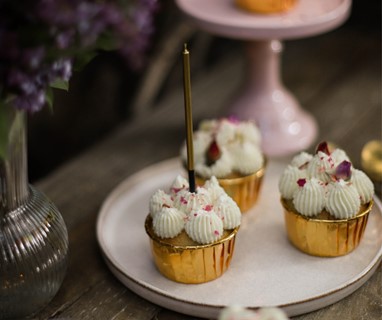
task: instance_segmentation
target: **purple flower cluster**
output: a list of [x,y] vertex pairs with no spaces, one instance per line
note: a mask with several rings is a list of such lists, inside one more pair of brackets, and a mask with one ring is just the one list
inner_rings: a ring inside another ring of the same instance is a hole
[[83,61],[94,54],[97,49],[118,49],[124,55],[131,66],[136,68],[141,67],[143,54],[147,48],[149,38],[153,31],[153,15],[157,7],[157,0],[106,0],[102,1],[80,0],[0,0],[0,100],[12,100],[14,107],[32,112],[40,110],[46,103],[50,85],[58,80],[62,83],[71,78],[73,63]]

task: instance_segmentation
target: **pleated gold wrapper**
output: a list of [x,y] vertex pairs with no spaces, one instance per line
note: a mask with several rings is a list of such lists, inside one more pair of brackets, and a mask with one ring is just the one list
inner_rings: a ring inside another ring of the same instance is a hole
[[271,13],[284,12],[289,10],[296,5],[297,0],[235,0],[236,5],[243,9],[247,11],[267,14]]
[[284,209],[284,214],[287,233],[289,239],[294,246],[300,250],[311,255],[325,257],[333,257],[345,255],[354,250],[359,244],[363,236],[367,223],[369,214],[373,205],[373,201],[363,206],[359,212],[355,217],[347,219],[321,219],[305,217],[295,211],[292,204],[284,199],[280,199]]
[[177,237],[170,239],[162,239],[155,235],[152,226],[152,219],[149,214],[145,222],[145,228],[150,240],[150,245],[155,264],[161,274],[173,281],[189,284],[193,284],[204,283],[215,279],[221,276],[228,268],[233,257],[236,235],[239,227],[231,230],[225,230],[222,239],[210,244],[202,245],[198,244],[188,237],[184,231]]
[[[244,213],[246,212],[256,204],[259,195],[264,174],[265,174],[266,163],[265,161],[263,167],[254,173],[250,175],[230,178],[221,178],[217,179],[220,185],[231,198],[236,202],[239,207],[241,212]],[[203,178],[199,176],[196,176],[196,185],[203,185],[208,179]]]

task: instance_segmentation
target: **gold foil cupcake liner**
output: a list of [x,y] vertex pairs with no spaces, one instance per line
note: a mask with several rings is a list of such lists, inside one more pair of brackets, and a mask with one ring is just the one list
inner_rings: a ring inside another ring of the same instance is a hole
[[[241,212],[244,213],[246,212],[256,204],[260,191],[263,178],[265,171],[266,163],[264,166],[254,173],[250,175],[234,178],[223,178],[217,179],[220,185],[231,198],[236,202],[239,207]],[[199,176],[196,176],[196,185],[203,185],[207,179],[203,178]]]
[[187,235],[183,234],[183,240],[180,236],[180,244],[172,244],[178,239],[174,238],[169,241],[160,238],[154,234],[152,226],[152,218],[148,216],[145,222],[145,229],[150,238],[150,245],[155,264],[160,273],[171,280],[178,282],[189,284],[195,284],[207,282],[215,279],[219,277],[228,269],[234,252],[235,240],[236,234],[239,228],[232,229],[225,233],[223,238],[211,244],[201,245],[186,245],[181,243],[187,243],[184,240]]
[[288,237],[290,241],[295,247],[304,252],[314,256],[331,257],[346,255],[355,249],[359,244],[363,236],[371,209],[373,205],[373,201],[367,204],[365,208],[354,217],[349,219],[333,220],[316,219],[303,216],[293,210],[285,199],[281,199],[284,210],[285,223]]
[[296,4],[297,0],[235,0],[236,5],[243,9],[247,11],[261,13],[271,13],[284,12],[290,10]]

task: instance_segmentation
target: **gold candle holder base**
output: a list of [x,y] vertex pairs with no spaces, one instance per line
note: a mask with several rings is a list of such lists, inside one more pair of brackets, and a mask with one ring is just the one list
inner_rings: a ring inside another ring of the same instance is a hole
[[294,7],[297,1],[298,0],[235,0],[236,5],[243,9],[247,11],[267,14],[287,11]]
[[325,257],[332,257],[341,256],[349,253],[355,249],[359,244],[363,236],[366,225],[368,220],[368,216],[373,206],[373,201],[364,206],[355,217],[347,219],[336,220],[312,218],[303,216],[295,211],[291,202],[281,198],[281,202],[284,208],[286,229],[289,240],[295,247],[302,251],[311,255]]
[[240,227],[230,230],[225,230],[222,239],[210,244],[202,245],[198,244],[188,237],[184,231],[176,237],[171,239],[162,239],[154,234],[152,226],[152,219],[150,215],[146,218],[145,225],[146,231],[150,238],[150,245],[155,264],[161,274],[173,281],[189,284],[195,284],[207,282],[215,279],[221,276],[229,267],[234,251],[236,233]]
[[[239,177],[227,178],[223,178],[217,179],[220,185],[231,198],[236,202],[239,207],[241,212],[244,213],[254,206],[258,199],[261,187],[262,181],[265,171],[266,163],[264,166],[254,173],[250,175]],[[199,176],[196,176],[196,185],[203,185],[207,179],[203,178]]]

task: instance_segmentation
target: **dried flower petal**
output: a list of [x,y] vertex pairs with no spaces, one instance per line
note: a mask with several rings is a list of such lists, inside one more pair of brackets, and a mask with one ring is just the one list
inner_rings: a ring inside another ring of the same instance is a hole
[[221,156],[221,153],[217,143],[216,140],[213,140],[209,147],[207,151],[207,164],[210,165],[214,164]]
[[351,163],[348,161],[344,160],[338,165],[335,171],[335,174],[336,180],[340,180],[341,179],[345,181],[348,181],[351,177]]
[[299,187],[303,187],[306,183],[307,182],[305,178],[301,178],[303,179],[299,179],[298,178],[297,183],[299,186]]
[[319,143],[317,147],[316,148],[316,154],[320,151],[328,155],[330,155],[329,146],[328,148],[328,143],[326,141],[322,141],[324,142]]

